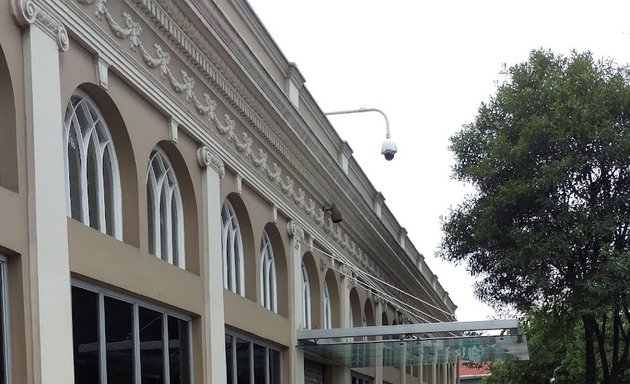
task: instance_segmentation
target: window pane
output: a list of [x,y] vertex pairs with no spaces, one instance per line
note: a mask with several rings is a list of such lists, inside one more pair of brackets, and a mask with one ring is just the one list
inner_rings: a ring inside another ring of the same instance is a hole
[[114,208],[114,200],[113,196],[114,194],[113,179],[111,159],[109,153],[110,148],[106,148],[103,157],[103,190],[104,196],[106,233],[112,237],[114,234],[114,220],[113,216]]
[[81,206],[80,171],[80,161],[79,146],[82,145],[79,138],[77,138],[74,126],[69,126],[69,135],[67,148],[68,154],[68,174],[69,182],[70,204],[71,217],[82,222]]
[[160,230],[161,242],[160,246],[161,251],[160,253],[162,260],[168,260],[170,254],[170,250],[168,247],[168,239],[170,232],[167,223],[167,207],[168,201],[166,200],[167,194],[163,188],[161,191],[159,212],[160,218]]
[[280,352],[275,350],[269,349],[269,374],[270,384],[280,384],[281,380],[280,361]]
[[164,369],[163,318],[162,314],[139,306],[139,331],[140,349],[141,381],[142,384],[163,384],[164,376]]
[[227,384],[234,384],[233,367],[233,357],[232,342],[233,336],[226,334],[225,337],[226,364],[227,380]]
[[250,372],[251,368],[250,363],[251,363],[250,350],[250,343],[244,340],[237,338],[236,345],[237,371],[237,384],[250,384]]
[[95,148],[94,141],[90,140],[88,148],[87,159],[87,179],[88,189],[89,227],[100,230],[99,218],[98,187],[98,168],[96,154],[97,156],[97,149]]
[[177,190],[174,190],[171,199],[171,233],[172,245],[173,265],[181,265],[180,258],[179,249],[180,245],[179,240],[179,226],[180,224],[178,219],[179,215],[179,211],[177,201],[178,197]]
[[188,338],[189,331],[188,322],[169,316],[168,321],[169,349],[170,383],[174,384],[190,383],[190,376],[189,337]]
[[267,348],[256,344],[253,345],[254,353],[254,384],[266,384],[265,378],[267,369],[266,358],[266,352]]
[[106,341],[107,373],[108,383],[125,384],[132,384],[134,376],[133,357],[133,325],[132,304],[108,297],[105,297],[105,325]]
[[74,378],[75,384],[93,384],[99,382],[99,351],[98,334],[99,327],[98,304],[98,294],[90,291],[75,287],[72,287],[72,311],[73,333],[74,367]]
[[149,182],[147,184],[147,215],[148,235],[148,239],[149,253],[153,255],[156,253],[155,246],[155,224],[154,211],[155,197],[151,186]]

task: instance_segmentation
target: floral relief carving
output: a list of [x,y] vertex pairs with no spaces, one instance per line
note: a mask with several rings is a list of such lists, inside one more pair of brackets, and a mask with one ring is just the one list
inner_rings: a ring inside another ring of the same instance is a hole
[[[157,69],[161,78],[166,79],[175,93],[183,95],[186,101],[190,103],[199,116],[206,117],[215,127],[218,133],[227,137],[228,141],[234,143],[236,150],[251,160],[254,167],[261,170],[271,182],[279,186],[284,193],[301,209],[350,253],[364,268],[368,269],[367,258],[364,252],[342,232],[340,227],[325,219],[324,211],[311,199],[306,200],[306,192],[301,188],[295,189],[295,180],[289,176],[285,176],[283,181],[281,167],[275,162],[269,164],[269,154],[262,148],[254,149],[253,139],[244,131],[241,135],[241,139],[237,138],[236,123],[228,114],[224,114],[221,121],[216,112],[218,104],[207,92],[202,92],[200,100],[195,90],[195,79],[187,72],[180,69],[179,78],[174,75],[170,67],[172,57],[159,43],[152,43],[153,55],[147,50],[141,38],[142,26],[127,12],[122,12],[122,23],[117,22],[107,7],[107,0],[74,0],[83,5],[94,5],[96,19],[105,21],[116,38],[128,42],[132,52],[139,52],[141,60],[149,69]],[[211,71],[210,60],[198,51],[192,51],[193,43],[186,34],[178,34],[178,42],[193,58],[195,66]],[[198,160],[201,167],[212,166],[224,177],[225,169],[223,162],[215,155],[211,153],[208,147],[203,146],[198,151]],[[135,4],[152,13],[152,19],[171,26],[172,22],[164,18],[165,12],[161,7],[167,8],[172,6],[168,0],[159,0],[150,7],[140,4]],[[31,3],[35,0],[12,0],[12,3]],[[192,28],[184,18],[176,23]],[[381,275],[374,268],[370,268],[372,274]],[[161,29],[171,31],[165,24]],[[279,152],[285,152],[277,148]],[[174,8],[169,10],[175,12]]]

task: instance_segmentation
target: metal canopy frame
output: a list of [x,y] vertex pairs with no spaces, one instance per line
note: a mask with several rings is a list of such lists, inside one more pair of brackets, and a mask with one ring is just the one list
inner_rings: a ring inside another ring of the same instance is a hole
[[[353,368],[376,366],[380,364],[384,366],[424,365],[428,364],[466,362],[482,362],[508,360],[529,360],[526,336],[518,333],[518,319],[499,320],[408,324],[387,326],[369,326],[350,328],[322,329],[311,330],[305,329],[298,331],[298,347],[307,352],[334,363]],[[499,335],[462,335],[469,331],[501,331]]]
[[518,319],[504,319],[502,320],[472,321],[468,322],[449,322],[425,323],[378,326],[370,326],[346,328],[318,329],[302,329],[297,332],[298,343],[303,342],[318,342],[321,340],[327,340],[343,338],[359,338],[363,337],[372,338],[376,337],[393,338],[397,336],[402,338],[415,335],[421,335],[437,333],[460,333],[470,331],[507,330],[514,334],[516,333],[518,326]]

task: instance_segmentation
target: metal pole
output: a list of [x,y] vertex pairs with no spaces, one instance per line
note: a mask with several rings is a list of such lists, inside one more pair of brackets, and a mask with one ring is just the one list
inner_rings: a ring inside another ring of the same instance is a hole
[[389,122],[387,117],[384,112],[379,109],[373,108],[359,108],[361,109],[347,110],[328,112],[324,113],[326,116],[331,115],[349,114],[354,113],[372,112],[376,112],[382,115],[385,120],[386,126],[386,138],[390,140],[390,135]]

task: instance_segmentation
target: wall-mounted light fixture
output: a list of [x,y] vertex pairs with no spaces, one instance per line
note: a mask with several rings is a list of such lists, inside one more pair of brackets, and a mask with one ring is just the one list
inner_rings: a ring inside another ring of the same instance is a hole
[[324,212],[325,217],[329,216],[333,224],[334,223],[338,223],[342,221],[343,220],[342,215],[337,206],[333,203],[325,205],[325,206],[321,207]]
[[324,113],[326,116],[331,115],[348,114],[353,113],[372,112],[376,112],[380,114],[384,117],[386,125],[386,138],[382,145],[381,153],[388,161],[392,160],[397,152],[397,148],[395,142],[391,138],[388,119],[384,112],[378,109],[374,108],[360,108],[362,109],[349,110],[337,111]]

